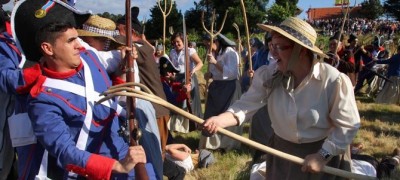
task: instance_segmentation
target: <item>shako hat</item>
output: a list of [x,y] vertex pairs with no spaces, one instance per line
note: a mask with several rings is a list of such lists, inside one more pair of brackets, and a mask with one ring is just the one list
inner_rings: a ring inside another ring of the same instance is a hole
[[51,23],[58,22],[65,23],[69,23],[74,26],[78,28],[90,17],[91,12],[83,12],[78,10],[59,0],[22,0],[17,3],[14,8],[12,13],[11,20],[12,28],[14,37],[18,46],[22,49],[22,53],[26,56],[27,60],[32,61],[38,62],[42,55],[40,49],[36,45],[35,38],[38,31],[43,27]]

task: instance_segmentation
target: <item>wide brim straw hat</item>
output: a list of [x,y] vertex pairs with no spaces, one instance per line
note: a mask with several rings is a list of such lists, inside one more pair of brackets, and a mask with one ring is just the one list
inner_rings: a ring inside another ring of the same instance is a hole
[[261,24],[257,24],[259,28],[266,31],[271,32],[273,31],[278,33],[287,38],[319,55],[324,57],[326,56],[315,44],[317,38],[317,34],[315,30],[311,25],[304,21],[296,17],[290,17],[286,19],[278,26],[276,26]]
[[116,26],[114,22],[112,20],[98,16],[99,15],[93,15],[83,24],[82,29],[77,29],[79,36],[84,37],[103,37],[107,38],[120,45],[123,45],[123,43],[118,41],[114,38],[118,34],[116,30]]

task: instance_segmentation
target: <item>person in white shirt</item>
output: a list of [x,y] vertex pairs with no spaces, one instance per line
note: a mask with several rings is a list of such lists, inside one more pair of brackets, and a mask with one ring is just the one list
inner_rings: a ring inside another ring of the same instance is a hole
[[257,25],[262,29],[272,33],[272,40],[271,51],[277,62],[277,72],[271,76],[268,72],[266,67],[262,67],[256,71],[252,84],[247,92],[224,113],[207,119],[203,125],[203,131],[213,134],[217,132],[217,127],[222,128],[239,125],[246,119],[250,118],[260,108],[267,104],[272,127],[275,133],[271,139],[270,147],[305,159],[301,165],[267,154],[267,179],[333,179],[335,176],[320,172],[325,165],[350,171],[350,155],[349,146],[360,126],[360,119],[350,79],[345,75],[329,65],[322,63],[321,58],[325,56],[321,50],[315,46],[317,35],[316,31],[306,22],[296,17],[289,17],[278,26],[271,26],[261,24]]
[[[200,90],[197,76],[195,72],[199,71],[203,67],[203,63],[197,53],[195,48],[188,47],[188,55],[189,59],[186,62],[185,53],[184,35],[180,32],[175,32],[171,37],[171,42],[174,48],[170,50],[169,57],[175,67],[179,68],[179,72],[176,76],[176,81],[183,82],[186,80],[185,73],[189,71],[190,78],[189,82],[191,83],[192,89],[190,92],[190,103],[184,102],[182,108],[186,109],[190,107],[191,113],[200,118],[203,118],[203,113],[201,105]],[[169,123],[170,130],[185,133],[195,129],[195,124],[187,119],[181,117],[173,114]],[[189,65],[190,69],[186,70],[186,63],[190,64]]]
[[[212,78],[212,81],[208,87],[207,101],[205,108],[204,119],[217,115],[227,110],[228,107],[240,97],[241,93],[241,87],[238,79],[239,75],[239,71],[238,67],[239,63],[239,57],[236,51],[232,47],[236,46],[236,44],[220,33],[214,40],[211,48],[211,52],[206,56],[209,64],[209,73],[205,73],[205,80]],[[207,136],[201,136],[199,146],[200,149],[210,149],[214,150],[218,149],[224,152],[233,149],[238,149],[241,144],[228,137],[221,135],[214,135],[210,137],[206,134],[202,134]],[[241,125],[236,127],[230,127],[227,129],[237,134],[242,134],[242,129]],[[211,45],[209,36],[204,36],[204,43],[209,47]]]

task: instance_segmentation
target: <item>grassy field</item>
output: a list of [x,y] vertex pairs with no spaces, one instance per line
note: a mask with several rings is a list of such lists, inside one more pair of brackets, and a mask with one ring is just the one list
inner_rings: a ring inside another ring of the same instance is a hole
[[[380,159],[386,155],[391,154],[395,147],[400,147],[400,106],[392,105],[374,104],[372,98],[361,96],[357,98],[357,106],[358,106],[361,118],[361,127],[355,139],[355,141],[363,143],[364,147],[362,154],[368,154]],[[226,179],[239,180],[249,179],[250,166],[253,149],[244,145],[243,144],[240,150],[228,152],[224,154],[217,152],[213,152],[217,162],[208,168],[204,169],[198,169],[193,171],[185,177],[185,179],[192,180]],[[186,134],[173,134],[177,142],[184,143],[193,149],[197,148],[200,135],[200,132],[197,131]],[[390,179],[400,179],[400,169],[399,167]],[[242,136],[248,137],[249,124],[244,124],[244,135]]]

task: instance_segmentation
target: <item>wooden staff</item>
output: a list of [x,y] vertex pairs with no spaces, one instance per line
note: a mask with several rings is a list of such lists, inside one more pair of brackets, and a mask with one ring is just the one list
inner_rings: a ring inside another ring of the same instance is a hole
[[[212,15],[211,23],[211,27],[210,31],[206,28],[204,18],[204,11],[202,11],[201,18],[202,26],[203,28],[210,37],[210,45],[207,51],[207,55],[208,54],[212,53],[212,49],[214,38],[219,34],[220,34],[224,26],[226,19],[228,11],[225,12],[224,18],[221,25],[220,29],[215,34],[214,31],[214,24],[216,19],[215,10],[214,8]],[[209,79],[207,79],[206,82],[206,88],[205,86],[206,93],[205,98],[205,102],[207,102],[208,91]],[[207,73],[209,73],[209,69],[210,65],[211,64],[207,63]]]
[[166,51],[165,47],[166,31],[166,20],[167,16],[171,13],[173,2],[172,0],[170,3],[170,5],[167,10],[167,0],[164,0],[164,10],[161,6],[161,0],[157,0],[157,3],[160,10],[163,16],[163,50],[164,48],[163,54],[165,54],[165,49]]
[[[244,23],[246,34],[247,46],[248,52],[247,57],[248,55],[249,69],[251,71],[253,70],[252,65],[252,61],[251,56],[252,56],[250,44],[250,38],[248,25],[246,12],[245,5],[243,0],[240,0],[241,6],[241,7],[243,14]],[[252,77],[250,77],[250,83],[251,85],[251,81]]]
[[[125,136],[126,135],[129,142],[130,146],[134,146],[139,145],[139,140],[141,136],[141,133],[138,122],[135,118],[135,99],[132,97],[127,97],[127,115],[128,121],[125,121],[129,124],[126,124],[129,129],[129,132],[125,132]],[[126,0],[125,8],[126,16],[126,46],[132,48],[132,29],[131,22],[132,24],[131,18],[132,20],[131,13],[131,5],[130,0]],[[125,58],[127,66],[126,73],[127,82],[135,82],[134,71],[134,60],[132,56],[132,52],[127,53]],[[145,164],[141,163],[135,164],[135,178],[142,180],[148,180],[149,178],[146,171]]]
[[[143,91],[137,90],[128,86],[136,85],[143,86],[136,83],[131,83],[127,84],[123,84],[111,87],[105,92],[101,94],[107,96],[96,102],[98,104],[108,100],[116,96],[131,96],[147,100],[151,102],[156,103],[165,107],[199,124],[203,124],[204,120],[183,110],[180,108],[173,105],[157,96],[149,92],[148,88],[141,88],[145,90]],[[304,159],[282,152],[259,143],[234,133],[222,128],[217,128],[218,133],[225,135],[252,147],[258,149],[262,151],[281,158],[295,163],[301,165],[304,163]],[[378,178],[369,176],[352,173],[347,171],[327,166],[323,166],[322,172],[350,179],[375,180]]]
[[242,48],[241,47],[242,42],[241,37],[240,30],[237,24],[235,23],[232,24],[235,29],[236,29],[238,38],[238,48],[239,64],[239,79],[241,78],[243,73],[242,71],[243,63],[241,55]]
[[[350,3],[347,3],[347,5],[346,12],[345,12],[343,20],[341,26],[339,33],[338,42],[341,42],[341,40],[340,40],[343,33],[344,27],[346,20],[347,18],[349,23],[349,17],[348,19],[349,13],[355,6],[355,4],[353,8],[352,7],[350,11]],[[335,55],[337,54],[337,50],[339,46],[340,43],[338,43],[335,49],[334,53]],[[356,1],[355,2],[356,4]]]
[[[187,85],[191,83],[191,78],[190,59],[188,47],[188,39],[187,35],[185,19],[184,14],[183,16],[183,39],[184,45],[185,63],[185,85]],[[186,92],[186,101],[187,109],[189,113],[192,113],[191,102],[191,95],[190,90]]]

